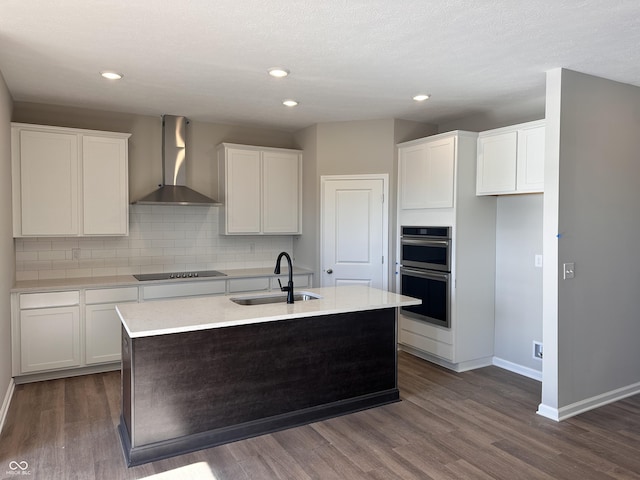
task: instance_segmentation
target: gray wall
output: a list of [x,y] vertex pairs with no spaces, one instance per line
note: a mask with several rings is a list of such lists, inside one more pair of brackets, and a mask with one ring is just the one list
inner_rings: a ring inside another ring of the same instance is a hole
[[490,112],[482,112],[452,121],[441,123],[438,127],[438,132],[441,133],[457,130],[464,130],[478,132],[541,119],[545,117],[545,110],[539,106],[544,105],[544,98],[533,98],[522,100],[514,99],[508,107],[494,110]]
[[296,142],[304,149],[303,160],[303,200],[302,235],[294,237],[293,246],[295,265],[313,270],[315,272],[314,279],[314,285],[319,286],[319,242],[320,222],[318,212],[320,195],[319,190],[319,181],[317,161],[317,124],[295,133]]
[[[393,120],[337,122],[319,124],[298,133],[296,137],[304,151],[303,183],[305,188],[311,188],[313,192],[305,191],[303,217],[309,217],[303,226],[315,219],[313,236],[305,235],[306,231],[293,243],[297,264],[306,266],[315,265],[314,283],[319,286],[321,273],[320,256],[320,176],[325,175],[345,175],[375,173],[389,173],[391,182],[394,167],[395,145],[393,141]],[[307,168],[308,163],[313,162],[314,168]]]
[[499,196],[497,201],[496,249],[495,334],[495,357],[537,371],[542,371],[542,362],[532,356],[533,340],[542,342],[542,268],[535,267],[535,254],[542,254],[543,194],[538,194]]
[[[547,163],[555,161],[557,165],[549,165],[549,173],[558,172],[557,196],[545,200],[545,248],[553,253],[554,245],[548,237],[554,232],[553,217],[546,214],[557,204],[557,230],[562,236],[555,243],[557,263],[549,266],[549,274],[557,277],[557,311],[553,312],[553,278],[545,278],[544,335],[553,343],[553,335],[557,334],[557,367],[553,357],[544,360],[543,402],[562,408],[613,390],[635,386],[640,382],[640,349],[637,344],[640,337],[640,257],[638,253],[640,233],[640,189],[637,184],[640,174],[640,88],[566,70],[549,72],[547,119],[551,115]],[[565,262],[575,262],[575,279],[562,280],[560,266]],[[545,163],[545,189],[554,187],[552,178],[548,177]],[[557,372],[557,382],[553,384],[553,371]]]
[[294,251],[298,265],[313,268],[316,273],[315,282],[319,286],[321,273],[320,256],[320,176],[326,175],[389,174],[389,247],[389,286],[393,287],[393,266],[396,231],[395,229],[396,219],[397,152],[396,143],[430,135],[436,132],[436,126],[422,123],[401,120],[385,119],[379,120],[321,123],[296,133],[295,140],[304,150],[304,160],[303,177],[304,192],[303,235],[294,241]]
[[12,235],[11,165],[10,144],[10,123],[12,108],[12,100],[1,73],[0,74],[0,177],[3,181],[0,190],[0,293],[0,345],[0,407],[3,402],[11,380],[11,329],[10,300],[9,291],[13,286],[15,276],[14,247]]

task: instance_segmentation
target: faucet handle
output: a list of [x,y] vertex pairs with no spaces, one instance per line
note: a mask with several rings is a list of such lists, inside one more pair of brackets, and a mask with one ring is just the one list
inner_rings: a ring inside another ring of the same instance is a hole
[[278,278],[278,283],[281,291],[285,291],[286,289],[287,288],[282,286],[280,278]]

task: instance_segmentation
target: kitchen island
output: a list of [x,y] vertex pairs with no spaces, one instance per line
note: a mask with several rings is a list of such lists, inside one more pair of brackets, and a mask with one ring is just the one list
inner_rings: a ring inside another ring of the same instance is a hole
[[397,306],[420,304],[419,300],[364,286],[346,286],[311,289],[308,293],[320,298],[290,304],[282,303],[239,305],[229,295],[118,305],[117,310],[122,322],[122,415],[118,429],[127,463],[131,466],[397,401]]

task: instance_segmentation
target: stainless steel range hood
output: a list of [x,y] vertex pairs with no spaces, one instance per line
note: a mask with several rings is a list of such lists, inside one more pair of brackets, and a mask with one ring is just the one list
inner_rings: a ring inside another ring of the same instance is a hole
[[162,115],[162,135],[163,147],[162,154],[164,183],[159,189],[136,201],[132,204],[145,205],[199,205],[206,206],[221,205],[220,203],[206,196],[186,187],[186,128],[189,120],[182,116]]

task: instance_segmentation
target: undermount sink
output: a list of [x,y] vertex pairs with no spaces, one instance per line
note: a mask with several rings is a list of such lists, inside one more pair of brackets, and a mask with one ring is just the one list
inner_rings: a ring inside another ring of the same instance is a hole
[[[239,305],[259,305],[275,303],[286,303],[287,297],[286,293],[282,294],[278,293],[278,294],[268,295],[233,297],[229,299]],[[294,302],[314,300],[321,298],[321,296],[310,292],[294,292]]]

